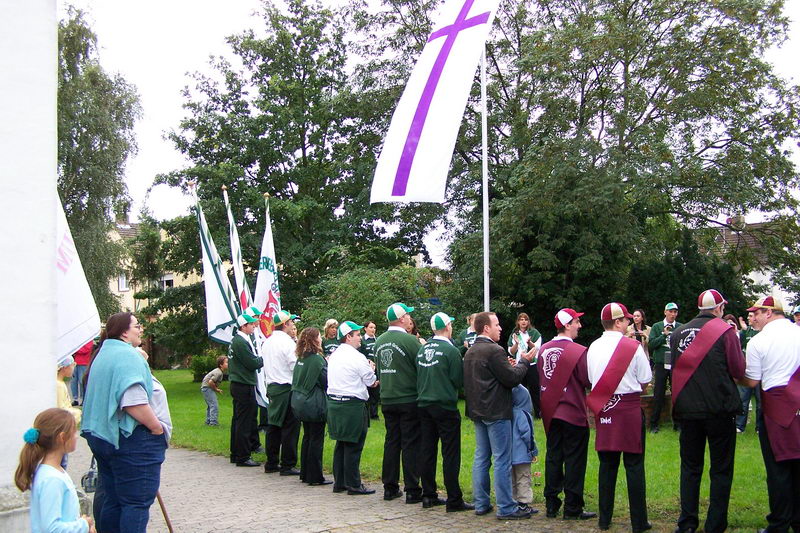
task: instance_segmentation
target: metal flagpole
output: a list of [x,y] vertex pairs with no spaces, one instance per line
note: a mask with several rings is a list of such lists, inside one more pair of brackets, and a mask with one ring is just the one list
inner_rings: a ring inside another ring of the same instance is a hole
[[484,49],[481,58],[480,66],[481,74],[481,99],[482,115],[481,119],[482,127],[482,185],[483,207],[483,249],[484,307],[484,311],[490,311],[490,278],[489,255],[489,202],[488,157],[487,109],[486,86],[486,49],[484,44]]

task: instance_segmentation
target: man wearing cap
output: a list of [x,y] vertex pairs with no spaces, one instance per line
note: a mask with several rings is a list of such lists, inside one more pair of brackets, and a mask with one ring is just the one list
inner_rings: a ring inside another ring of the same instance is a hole
[[484,516],[493,510],[490,501],[489,469],[494,460],[494,486],[498,510],[496,515],[499,520],[528,519],[532,511],[519,509],[512,496],[511,470],[512,408],[512,388],[522,383],[528,370],[530,362],[537,352],[536,347],[523,354],[515,366],[510,364],[505,350],[498,343],[502,329],[496,315],[490,312],[483,312],[476,315],[473,322],[474,328],[478,334],[475,342],[464,356],[464,387],[466,403],[466,414],[474,423],[476,442],[472,473],[475,514]]
[[334,485],[333,492],[338,493],[346,491],[350,495],[369,495],[376,491],[363,486],[360,474],[360,460],[369,425],[367,405],[368,395],[368,388],[377,385],[374,363],[366,359],[358,350],[361,344],[361,326],[351,321],[343,321],[337,330],[337,337],[340,343],[328,360],[327,417],[330,437],[336,441],[333,460]]
[[294,368],[297,360],[294,321],[298,316],[282,309],[273,316],[274,328],[272,333],[263,344],[268,397],[270,402],[268,424],[266,432],[266,449],[267,459],[265,466],[265,473],[280,472],[281,477],[301,474],[295,467],[297,463],[297,447],[300,428],[300,424],[291,410],[291,387]]
[[708,441],[710,460],[710,484],[709,505],[704,530],[710,533],[723,532],[728,526],[727,515],[734,468],[736,437],[735,415],[741,411],[741,401],[735,381],[744,376],[745,362],[737,332],[731,325],[723,320],[726,301],[717,290],[709,289],[701,293],[698,298],[699,315],[674,331],[671,337],[670,345],[674,360],[672,374],[672,394],[673,416],[681,425],[680,439],[681,473],[680,482],[681,512],[677,525],[677,531],[696,531],[699,526],[699,500],[706,445]]
[[382,480],[384,487],[384,500],[392,500],[403,495],[399,487],[400,465],[401,456],[407,504],[422,502],[422,490],[419,483],[418,470],[419,431],[419,417],[417,403],[417,374],[416,357],[421,345],[416,337],[406,332],[406,328],[411,322],[410,313],[415,309],[399,302],[389,306],[386,313],[389,324],[388,330],[379,336],[375,344],[375,354],[381,388],[381,401],[386,430],[382,468]]
[[681,325],[676,319],[678,314],[678,305],[673,302],[668,302],[664,309],[665,320],[653,324],[648,340],[648,347],[651,357],[654,376],[653,389],[653,406],[650,421],[650,429],[651,433],[657,433],[659,429],[661,414],[665,401],[666,384],[671,376],[671,355],[669,341],[672,332]]
[[262,358],[257,355],[251,337],[258,323],[257,319],[247,314],[242,314],[237,317],[238,331],[233,337],[228,355],[229,361],[228,371],[230,383],[230,392],[233,403],[233,413],[231,425],[230,460],[238,466],[248,467],[260,465],[249,457],[253,447],[252,438],[257,426],[256,371],[264,365]]
[[761,386],[764,430],[758,433],[766,471],[770,511],[767,516],[768,528],[761,531],[776,532],[786,532],[791,527],[795,532],[800,531],[800,415],[800,331],[785,318],[783,303],[778,299],[771,296],[761,299],[747,311],[753,312],[752,326],[761,332],[748,343],[746,371],[741,383],[749,387]]
[[595,446],[600,463],[598,476],[599,512],[598,526],[602,530],[609,530],[612,520],[617,476],[621,455],[626,471],[631,524],[634,533],[648,530],[652,527],[647,518],[644,458],[645,446],[645,434],[644,415],[640,405],[640,395],[652,378],[652,374],[647,357],[640,343],[624,336],[633,317],[622,303],[613,302],[605,305],[601,312],[601,322],[604,329],[603,335],[591,344],[587,353],[587,369],[592,388],[586,402],[594,414],[596,430]]
[[585,391],[592,386],[589,380],[586,357],[587,347],[574,342],[582,326],[580,318],[583,314],[569,308],[559,310],[554,320],[558,335],[542,346],[538,356],[538,366],[542,417],[547,437],[544,492],[547,518],[556,518],[561,506],[560,492],[564,492],[564,519],[589,519],[597,517],[596,513],[584,511],[584,483],[587,461],[589,430],[585,402]]
[[[424,508],[445,504],[447,512],[473,510],[473,506],[464,502],[458,479],[461,461],[460,416],[457,405],[459,389],[463,386],[463,364],[460,352],[451,342],[453,318],[441,312],[432,316],[430,322],[434,336],[420,348],[416,358],[417,370],[417,400],[420,418],[420,472],[422,483]],[[436,480],[437,446],[441,439],[442,471],[447,494],[447,501],[438,498]]]
[[794,319],[794,323],[796,326],[800,326],[800,304],[793,309],[792,314]]

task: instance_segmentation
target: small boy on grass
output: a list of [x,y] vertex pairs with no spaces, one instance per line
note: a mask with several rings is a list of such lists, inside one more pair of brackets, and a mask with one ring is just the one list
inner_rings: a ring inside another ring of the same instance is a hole
[[218,403],[217,394],[222,394],[222,390],[219,386],[223,379],[224,374],[228,368],[228,358],[225,356],[219,356],[216,361],[218,366],[205,375],[202,381],[201,387],[201,391],[207,405],[205,424],[211,426],[218,426]]

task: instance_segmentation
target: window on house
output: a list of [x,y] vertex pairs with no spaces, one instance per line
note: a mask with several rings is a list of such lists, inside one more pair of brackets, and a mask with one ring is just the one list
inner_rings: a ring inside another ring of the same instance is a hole
[[118,280],[118,291],[120,292],[124,292],[129,290],[128,282],[127,277],[125,273],[123,273],[119,275]]
[[168,275],[164,275],[161,279],[161,286],[162,290],[165,290],[169,288],[174,287],[174,276],[171,274],[166,274]]

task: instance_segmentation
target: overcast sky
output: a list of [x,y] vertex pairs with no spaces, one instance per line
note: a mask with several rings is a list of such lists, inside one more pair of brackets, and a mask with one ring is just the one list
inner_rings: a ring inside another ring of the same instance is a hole
[[[133,201],[132,218],[136,217],[145,199],[145,194],[156,174],[185,167],[186,162],[163,137],[165,131],[176,127],[183,115],[181,90],[190,82],[186,74],[197,71],[209,73],[208,61],[209,55],[228,55],[227,36],[258,25],[252,15],[260,6],[260,0],[142,0],[134,3],[109,0],[58,0],[60,18],[67,3],[88,11],[89,20],[99,39],[101,64],[107,71],[120,73],[139,90],[144,115],[135,128],[140,152],[127,163],[127,184]],[[787,11],[792,20],[789,41],[779,50],[773,50],[769,57],[783,76],[800,82],[800,1],[788,0]],[[151,193],[147,203],[157,219],[168,219],[188,212],[189,200],[179,192],[166,186],[160,186]],[[326,4],[339,3],[343,0],[326,0]]]

